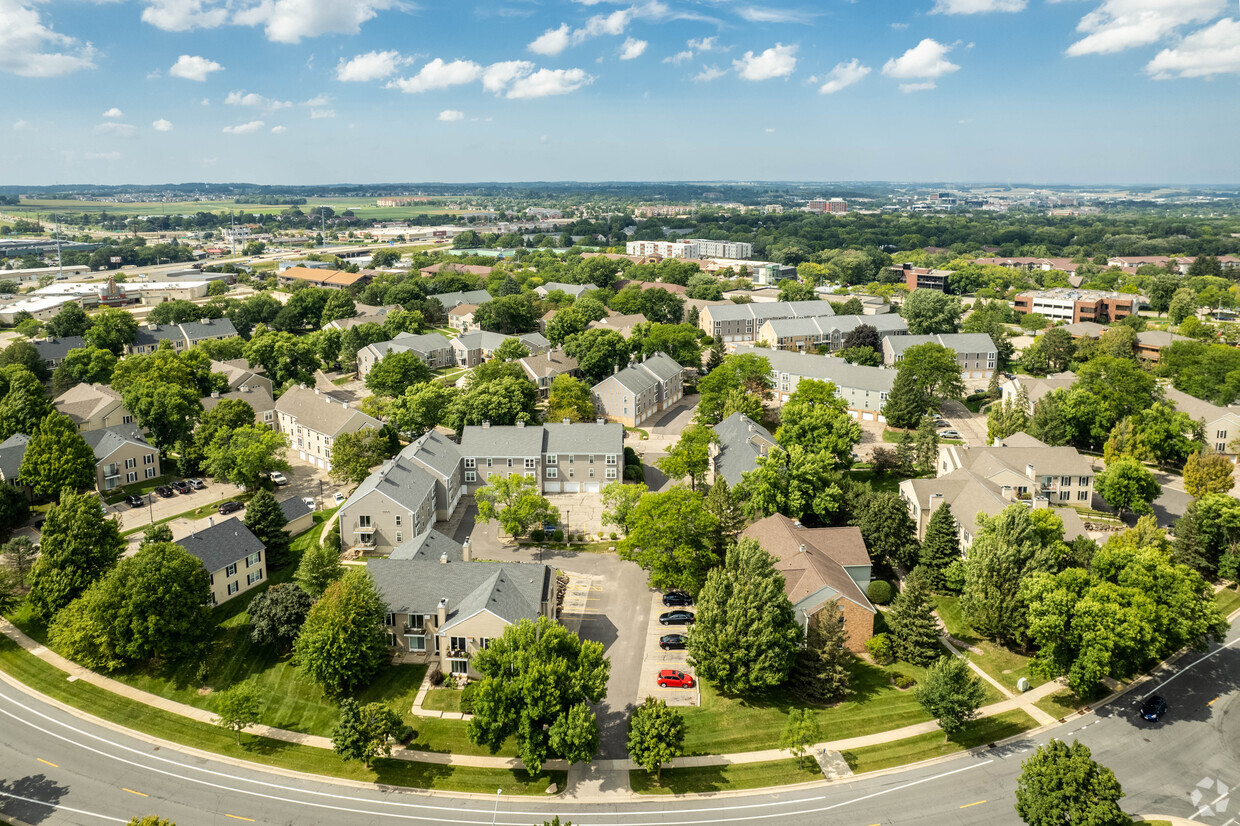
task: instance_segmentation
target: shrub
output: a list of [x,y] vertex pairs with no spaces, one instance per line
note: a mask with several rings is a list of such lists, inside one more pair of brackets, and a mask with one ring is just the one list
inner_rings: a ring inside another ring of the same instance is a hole
[[534,529],[529,532],[530,539],[534,542],[543,542],[545,538],[545,532],[541,529]]
[[916,684],[916,680],[912,676],[897,672],[892,675],[892,682],[897,688],[904,689],[908,689],[912,687]]
[[610,532],[609,537],[613,541],[618,539],[618,535],[617,533],[613,531],[614,532]]
[[641,464],[632,465],[626,464],[623,475],[625,481],[640,483],[644,481],[644,470]]
[[890,635],[883,633],[874,636],[866,642],[866,648],[878,665],[889,665],[895,661],[895,650]]
[[963,560],[957,559],[950,563],[944,570],[943,578],[945,591],[954,594],[958,594],[962,592],[965,585],[965,566]]
[[429,674],[429,680],[432,686],[440,686],[444,681],[444,676],[441,670],[437,667],[432,667],[432,668]]
[[867,596],[870,601],[877,605],[886,605],[891,601],[893,594],[892,586],[887,582],[883,580],[873,580],[867,588]]
[[556,529],[552,534],[552,539],[554,542],[559,543],[564,541],[564,534],[562,530]]
[[462,694],[460,700],[460,708],[463,713],[472,714],[474,710],[474,699],[479,683],[475,682],[470,682],[462,690]]
[[405,744],[409,743],[414,738],[414,729],[406,723],[402,721],[396,727],[392,735],[395,740],[400,743]]

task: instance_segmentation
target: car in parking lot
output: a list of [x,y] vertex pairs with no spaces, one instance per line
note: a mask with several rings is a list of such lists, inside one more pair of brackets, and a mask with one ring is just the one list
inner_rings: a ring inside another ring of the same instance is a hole
[[172,487],[168,485],[163,485],[155,488],[155,493],[162,498],[170,498],[175,495]]
[[942,431],[938,434],[940,438],[958,440],[962,440],[963,438],[961,434],[956,430],[952,429]]
[[696,684],[693,676],[674,669],[664,669],[659,672],[657,679],[658,686],[662,688],[674,687],[693,688]]
[[333,496],[333,500],[334,504],[338,506],[344,502],[347,498],[340,492],[335,492]]
[[178,480],[171,485],[179,494],[187,494],[191,493],[193,489],[189,482],[185,480]]
[[660,648],[664,650],[680,650],[685,648],[687,643],[687,637],[682,634],[668,634],[661,637],[659,643]]
[[678,590],[672,590],[664,594],[662,598],[663,605],[666,607],[672,607],[689,606],[693,605],[693,599],[688,593]]
[[126,497],[125,502],[132,507],[135,508],[141,507],[146,505],[146,501],[142,496],[133,495]]
[[937,418],[934,423],[937,428],[947,428],[951,427],[951,423],[946,420],[941,418]]
[[244,507],[243,503],[235,500],[231,500],[220,504],[217,511],[222,515],[227,515],[242,510]]
[[664,613],[660,615],[659,620],[660,624],[667,625],[683,625],[695,623],[695,617],[692,612],[684,610],[672,610]]
[[188,480],[191,487],[196,490],[206,489],[206,484],[200,479],[191,479]]
[[1144,720],[1152,722],[1158,722],[1168,709],[1165,699],[1158,695],[1152,695],[1145,700],[1140,709],[1140,715]]
[[278,471],[270,473],[270,478],[274,485],[279,486],[283,486],[289,484],[289,479],[282,473]]
[[316,509],[316,503],[314,497],[303,497],[302,501],[309,507],[312,511]]

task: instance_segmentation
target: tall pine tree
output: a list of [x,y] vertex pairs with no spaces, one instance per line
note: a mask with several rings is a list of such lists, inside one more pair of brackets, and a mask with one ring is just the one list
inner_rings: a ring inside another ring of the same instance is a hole
[[252,498],[246,509],[244,524],[263,544],[266,550],[267,564],[272,567],[280,567],[288,563],[290,536],[285,530],[288,521],[275,497],[265,489],[260,489]]
[[946,585],[945,572],[948,566],[961,558],[959,543],[959,528],[949,505],[945,503],[934,510],[927,524],[925,536],[921,548],[920,563],[925,572],[929,587],[936,592],[943,592]]
[[910,370],[900,370],[897,374],[887,401],[882,410],[884,416],[892,427],[910,429],[917,427],[922,417],[929,409],[929,401],[918,385],[917,378]]
[[919,565],[905,580],[904,587],[886,617],[898,658],[917,665],[927,666],[944,653],[939,645],[940,631],[932,613],[933,605],[924,572]]

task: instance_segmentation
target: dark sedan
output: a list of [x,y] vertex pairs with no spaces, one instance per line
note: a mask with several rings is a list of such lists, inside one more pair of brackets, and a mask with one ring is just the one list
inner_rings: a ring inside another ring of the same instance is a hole
[[224,515],[230,514],[242,510],[244,506],[243,503],[234,500],[222,503],[218,508],[219,514]]
[[660,615],[659,620],[662,625],[685,625],[695,623],[695,617],[692,612],[683,610],[673,610]]
[[167,485],[156,487],[154,492],[163,498],[170,498],[175,495],[172,487]]
[[133,495],[126,497],[125,502],[133,508],[138,508],[146,505],[146,500],[140,496]]
[[660,648],[664,650],[680,650],[686,648],[687,638],[684,634],[668,634],[661,637],[659,643]]
[[1140,714],[1144,720],[1152,722],[1158,722],[1163,715],[1167,712],[1168,706],[1165,700],[1159,695],[1152,695],[1141,705]]
[[693,598],[687,593],[683,591],[669,591],[663,595],[662,601],[665,607],[670,607],[693,606]]

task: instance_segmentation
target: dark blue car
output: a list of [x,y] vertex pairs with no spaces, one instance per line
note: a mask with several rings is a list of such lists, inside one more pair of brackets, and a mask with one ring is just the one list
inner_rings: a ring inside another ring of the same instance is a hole
[[1153,695],[1145,700],[1141,707],[1140,712],[1141,717],[1146,720],[1152,722],[1157,722],[1166,713],[1168,706],[1165,700],[1160,695]]

